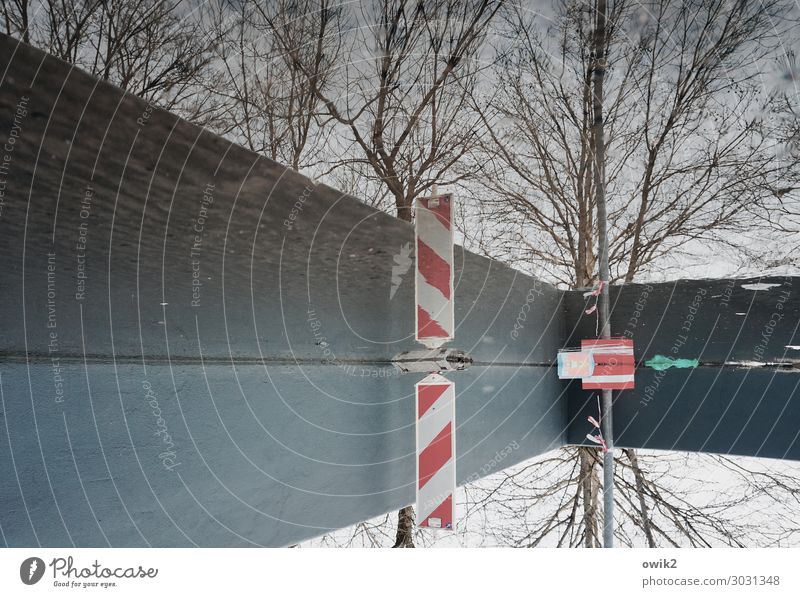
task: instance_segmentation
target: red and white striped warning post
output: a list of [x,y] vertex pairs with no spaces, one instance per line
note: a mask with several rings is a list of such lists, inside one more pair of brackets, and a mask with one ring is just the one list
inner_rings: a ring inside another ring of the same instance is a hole
[[456,484],[455,451],[455,384],[435,372],[416,384],[416,414],[417,472],[416,495],[418,525],[423,527],[447,529],[451,530],[455,528],[454,513],[454,496]]
[[581,352],[591,352],[594,363],[594,367],[591,375],[582,379],[582,389],[618,390],[633,389],[635,368],[633,340],[624,338],[612,338],[610,339],[589,339],[581,341]]
[[451,212],[452,202],[450,194],[437,197],[421,198],[417,200],[415,224],[416,242],[416,339],[429,348],[437,348],[454,337],[453,281],[453,233],[451,225]]
[[[455,385],[437,373],[431,373],[416,385],[416,449],[417,465],[416,486],[417,520],[420,527],[454,529],[455,460]],[[450,194],[418,199],[415,219],[416,253],[416,339],[429,349],[437,349],[454,337],[453,278],[453,233],[451,223],[452,200]]]

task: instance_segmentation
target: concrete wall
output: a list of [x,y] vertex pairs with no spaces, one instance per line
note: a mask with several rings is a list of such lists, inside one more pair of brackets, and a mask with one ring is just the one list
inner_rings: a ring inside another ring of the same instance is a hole
[[[414,274],[403,254],[413,243],[413,227],[174,117],[12,39],[0,36],[0,132],[17,131],[0,220],[0,379],[2,386],[0,441],[0,528],[8,546],[285,545],[407,505],[414,500],[414,384],[422,375],[398,374],[388,360],[414,347]],[[455,277],[456,347],[468,351],[477,363],[471,370],[449,374],[458,383],[457,474],[462,483],[564,444],[566,409],[551,363],[562,339],[562,295],[553,288],[457,247]]]

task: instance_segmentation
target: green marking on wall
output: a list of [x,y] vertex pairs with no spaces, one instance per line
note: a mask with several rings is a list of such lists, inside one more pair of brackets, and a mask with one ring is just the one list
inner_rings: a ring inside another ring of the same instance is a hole
[[655,355],[654,357],[644,362],[646,366],[660,371],[668,369],[672,367],[679,368],[696,368],[699,364],[699,359],[675,359],[661,355]]

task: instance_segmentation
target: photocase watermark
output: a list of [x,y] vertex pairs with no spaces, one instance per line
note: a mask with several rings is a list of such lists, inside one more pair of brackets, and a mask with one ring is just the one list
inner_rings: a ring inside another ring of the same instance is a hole
[[314,188],[313,185],[307,185],[304,189],[301,195],[293,205],[287,217],[283,222],[284,229],[292,230],[299,215],[303,210],[304,206],[311,194]]
[[88,185],[81,200],[79,211],[80,222],[78,228],[76,246],[76,285],[75,300],[82,301],[85,299],[87,275],[86,264],[86,253],[88,234],[88,220],[90,216],[94,198],[94,190],[92,186]]
[[633,312],[626,324],[623,334],[626,337],[632,339],[648,301],[649,296],[653,289],[652,285],[645,285],[635,303]]
[[314,309],[309,307],[307,311],[307,319],[314,338],[315,343],[322,355],[325,363],[336,366],[346,374],[354,377],[371,378],[375,379],[393,377],[401,375],[403,372],[395,367],[366,367],[357,363],[341,361],[336,355],[327,337],[324,335],[322,322]]
[[407,274],[413,263],[412,254],[412,244],[408,242],[403,244],[398,252],[393,257],[394,264],[391,269],[391,284],[390,288],[389,299],[392,300],[400,286],[405,275]]
[[729,307],[729,303],[734,291],[736,280],[732,279],[727,283],[722,295],[717,295],[712,298],[721,298],[720,305],[725,307]]
[[497,451],[495,455],[488,461],[477,471],[472,474],[467,478],[466,483],[477,481],[480,478],[489,475],[494,471],[500,469],[499,465],[511,455],[515,451],[520,447],[516,440],[513,440],[503,448]]
[[190,264],[192,273],[191,284],[191,296],[190,305],[195,308],[201,306],[201,291],[202,287],[201,276],[201,256],[203,248],[204,236],[205,228],[210,209],[214,201],[215,184],[211,183],[207,183],[199,200],[199,208],[198,213],[192,223],[192,245],[190,251]]
[[140,128],[147,125],[152,114],[155,108],[155,105],[148,101],[146,106],[144,110],[141,115],[137,118],[136,122]]
[[20,580],[26,585],[34,585],[43,577],[46,567],[44,561],[37,557],[30,557],[25,559],[20,566]]
[[46,325],[48,333],[48,351],[51,361],[51,371],[54,389],[54,399],[56,403],[62,403],[65,399],[63,370],[61,366],[59,352],[60,348],[58,332],[56,301],[56,253],[51,251],[48,255],[47,268],[47,283],[46,300],[47,312]]
[[[676,335],[670,350],[671,355],[678,356],[681,349],[688,340],[691,330],[708,292],[705,288],[700,288],[687,308],[686,314]],[[655,372],[652,380],[643,390],[643,396],[640,400],[640,405],[647,407],[655,397],[660,387],[661,382],[667,374],[668,369],[663,369]]]
[[17,141],[21,135],[22,131],[22,124],[28,113],[28,103],[30,99],[28,96],[21,96],[16,106],[11,128],[3,143],[2,152],[0,155],[0,220],[4,212],[7,187],[7,180]]
[[518,339],[520,333],[524,328],[528,315],[531,310],[537,296],[541,296],[544,293],[541,289],[541,282],[535,279],[532,287],[528,290],[525,301],[519,310],[512,329],[509,334],[512,340]]
[[[777,300],[774,306],[774,310],[769,319],[765,324],[758,342],[753,348],[753,353],[757,359],[762,359],[771,339],[775,329],[784,317],[784,306],[791,294],[791,290],[786,289],[779,292]],[[791,280],[789,279],[787,284],[791,285]]]
[[142,381],[142,387],[144,391],[144,397],[151,409],[152,414],[156,421],[156,425],[157,429],[154,435],[159,436],[166,449],[158,455],[159,460],[164,468],[170,471],[182,463],[176,461],[177,456],[173,440],[168,430],[166,422],[159,404],[157,396],[150,382],[146,379]]
[[54,557],[48,565],[39,557],[29,557],[20,564],[20,580],[26,585],[33,585],[41,581],[49,566],[52,573],[53,587],[72,588],[107,588],[116,587],[120,579],[152,579],[158,577],[159,569],[140,565],[132,566],[105,566],[96,559],[90,564],[85,566],[77,565],[73,557]]
[[[420,513],[434,512],[436,508],[449,498],[451,498],[451,492],[442,492],[423,500],[417,504]],[[428,528],[441,528],[452,529],[452,522],[447,522],[443,527],[441,518],[430,516],[426,517]]]

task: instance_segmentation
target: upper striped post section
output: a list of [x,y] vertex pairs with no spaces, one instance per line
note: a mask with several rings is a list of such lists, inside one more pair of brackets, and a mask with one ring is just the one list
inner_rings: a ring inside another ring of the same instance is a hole
[[416,435],[417,474],[416,478],[417,512],[418,525],[424,527],[450,529],[455,529],[454,512],[454,495],[456,486],[455,465],[455,395],[454,384],[438,374],[431,374],[416,384]]
[[633,389],[635,368],[633,342],[631,339],[621,338],[613,338],[609,339],[601,339],[581,340],[581,352],[591,352],[594,363],[593,371],[590,376],[583,378],[582,389],[618,390]]
[[437,348],[454,337],[453,280],[453,234],[451,224],[451,211],[452,203],[451,194],[438,197],[419,198],[417,202],[415,223],[416,251],[416,339],[429,348]]

